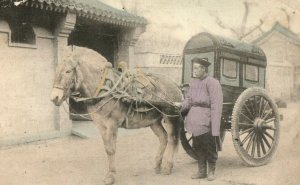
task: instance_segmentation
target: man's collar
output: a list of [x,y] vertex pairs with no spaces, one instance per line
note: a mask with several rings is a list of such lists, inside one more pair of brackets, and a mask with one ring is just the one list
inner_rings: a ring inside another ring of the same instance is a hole
[[207,73],[205,74],[200,78],[197,78],[202,81],[203,80],[209,75]]

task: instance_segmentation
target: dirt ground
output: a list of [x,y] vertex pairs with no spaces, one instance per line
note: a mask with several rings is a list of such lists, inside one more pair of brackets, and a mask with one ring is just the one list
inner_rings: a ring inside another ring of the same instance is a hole
[[[153,170],[155,154],[157,149],[158,141],[156,137],[149,128],[126,131],[122,130],[118,138],[116,159],[117,169],[117,179],[116,184],[121,185],[152,185],[156,184],[167,185],[194,185],[198,184],[211,185],[299,185],[300,183],[300,104],[293,103],[288,105],[288,108],[280,110],[284,116],[284,120],[282,122],[280,143],[277,152],[270,163],[261,167],[250,167],[244,166],[234,149],[231,139],[230,133],[227,133],[224,144],[224,149],[220,154],[217,166],[216,175],[217,179],[211,183],[206,180],[193,180],[189,178],[197,169],[195,160],[191,159],[180,146],[176,155],[174,170],[173,174],[168,176],[160,175],[156,175]],[[66,138],[32,143],[25,145],[6,148],[0,150],[0,185],[99,185],[103,184],[103,178],[107,167],[107,163],[102,140],[98,139],[82,139],[75,136],[71,136]]]

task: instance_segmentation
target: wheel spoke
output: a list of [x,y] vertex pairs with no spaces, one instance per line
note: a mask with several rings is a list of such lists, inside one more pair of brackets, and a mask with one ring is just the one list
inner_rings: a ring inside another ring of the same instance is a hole
[[255,149],[256,145],[255,141],[256,143],[256,135],[254,134],[253,142],[252,147],[251,156],[254,157]]
[[269,102],[265,101],[264,102],[263,108],[260,115],[258,116],[261,117],[262,117],[264,113],[267,106],[265,106],[269,104],[267,103]]
[[258,116],[260,117],[261,113],[261,111],[263,99],[264,98],[260,97],[260,100],[258,112]]
[[247,116],[245,114],[241,113],[241,115],[245,117],[249,122],[253,124],[253,120],[252,120]]
[[[240,133],[239,132],[239,136],[240,136],[253,130],[255,128],[251,127],[253,128],[249,128],[245,130]],[[252,125],[251,124],[251,126],[252,126]]]
[[251,112],[246,104],[244,104],[244,106],[248,114],[251,115],[251,116],[254,121],[254,117],[255,118],[253,113]]
[[254,101],[255,111],[256,115],[260,115],[258,113],[259,107],[258,109],[257,98],[258,97],[254,96]]
[[272,126],[268,125],[267,125],[263,125],[262,128],[273,130],[275,131],[277,129]]
[[269,149],[271,148],[271,146],[268,141],[264,134],[262,134],[262,137]]
[[[243,139],[242,144],[243,145],[244,145],[246,141],[250,138],[252,138],[250,137],[254,134],[254,130],[253,130]],[[250,141],[249,140],[249,142],[250,142]]]
[[261,119],[264,119],[265,120],[273,110],[271,109],[269,110],[268,110],[266,115]]
[[266,131],[264,131],[264,134],[268,136],[273,142],[274,140],[274,138]]
[[266,150],[264,145],[262,135],[260,138],[260,142],[263,153],[264,154],[266,154]]
[[253,131],[253,134],[252,134],[250,139],[246,147],[247,152],[248,152],[253,141],[255,135]]
[[266,120],[265,123],[269,123],[275,121],[275,118],[273,118]]
[[257,151],[258,157],[261,157],[260,148],[260,138],[258,134],[257,136],[257,140],[256,138],[257,144]]
[[255,109],[251,100],[249,98],[248,102],[249,101],[251,107],[252,113],[253,111],[253,116],[256,117],[255,110]]

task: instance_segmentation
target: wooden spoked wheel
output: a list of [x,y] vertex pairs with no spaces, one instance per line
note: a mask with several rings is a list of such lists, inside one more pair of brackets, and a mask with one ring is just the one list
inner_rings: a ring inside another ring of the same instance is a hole
[[245,163],[250,166],[260,166],[265,164],[269,162],[277,148],[279,140],[280,126],[279,120],[279,115],[277,107],[275,103],[270,96],[266,93],[265,89],[257,87],[252,87],[245,90],[238,98],[234,106],[232,114],[232,122],[231,129],[234,146],[238,154]]
[[[191,157],[196,160],[198,159],[198,157],[195,151],[195,148],[193,146],[193,138],[192,134],[190,134],[184,129],[182,129],[181,132],[180,136],[181,140],[181,143],[184,149],[190,157]],[[223,142],[225,135],[225,130],[222,130],[220,133],[220,137],[222,142]]]

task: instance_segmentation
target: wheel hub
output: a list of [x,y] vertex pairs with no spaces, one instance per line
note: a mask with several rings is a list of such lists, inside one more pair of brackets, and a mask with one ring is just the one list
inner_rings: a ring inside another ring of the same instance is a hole
[[264,122],[266,121],[260,118],[256,118],[254,122],[254,128],[256,132],[262,132],[263,130],[263,125],[267,124]]

